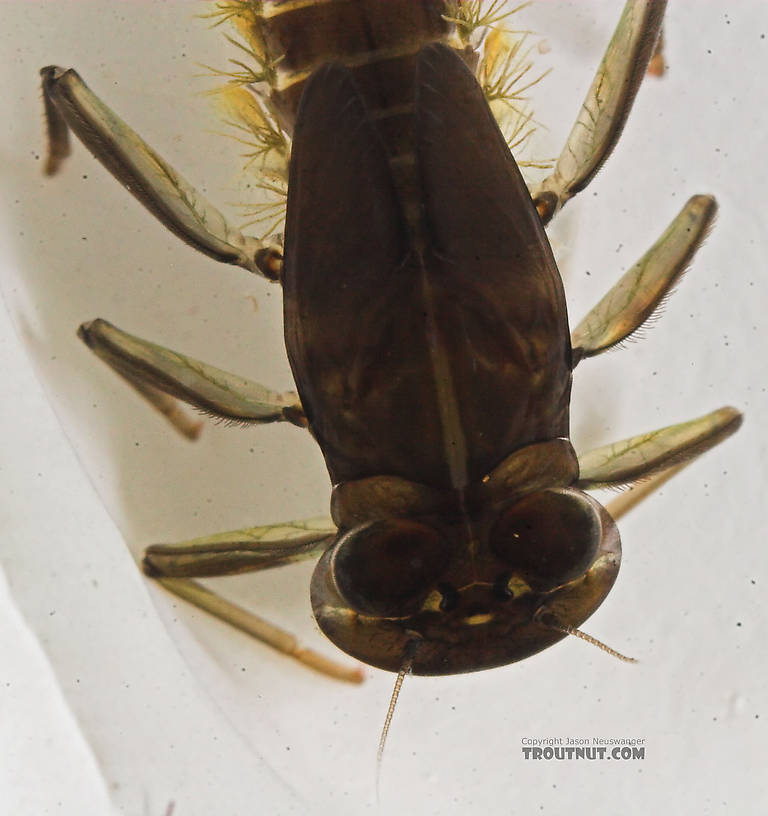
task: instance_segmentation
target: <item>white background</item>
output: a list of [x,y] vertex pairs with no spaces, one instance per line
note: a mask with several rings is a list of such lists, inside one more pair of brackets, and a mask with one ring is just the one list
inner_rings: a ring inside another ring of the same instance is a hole
[[[50,62],[77,67],[92,88],[221,208],[244,201],[237,145],[222,137],[198,63],[222,65],[232,48],[195,16],[205,3],[7,1],[2,5],[4,70],[2,287],[11,321],[0,313],[4,397],[0,402],[0,567],[0,814],[87,813],[174,814],[374,813],[375,746],[394,678],[372,669],[359,689],[324,679],[188,608],[144,581],[131,560],[145,544],[326,512],[329,488],[319,451],[309,437],[291,426],[237,429],[209,426],[195,446],[181,440],[83,347],[73,332],[82,320],[103,316],[123,328],[280,389],[292,387],[281,339],[280,293],[276,287],[197,255],[163,230],[79,145],[58,179],[41,177],[43,140],[37,68]],[[715,230],[660,319],[643,341],[578,367],[573,397],[573,438],[577,451],[732,404],[745,411],[746,423],[737,436],[690,468],[621,523],[625,561],[617,586],[585,629],[641,661],[628,667],[575,640],[508,668],[451,678],[406,680],[381,776],[381,810],[428,814],[677,812],[758,814],[765,811],[766,704],[765,593],[766,381],[766,113],[764,83],[768,61],[768,7],[759,0],[721,3],[671,0],[666,23],[668,76],[645,83],[616,155],[552,230],[575,323],[653,240],[693,192],[714,192],[722,209]],[[549,157],[559,151],[620,11],[618,2],[542,0],[517,18],[551,49],[538,62],[554,72],[531,91],[540,128],[534,152]],[[334,655],[310,619],[309,565],[219,582],[222,590]],[[626,763],[535,763],[521,758],[522,737],[637,737],[646,739],[646,760]]]

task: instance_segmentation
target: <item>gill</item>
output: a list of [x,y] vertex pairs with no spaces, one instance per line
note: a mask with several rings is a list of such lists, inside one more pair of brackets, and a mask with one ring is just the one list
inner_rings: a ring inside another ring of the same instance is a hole
[[[226,38],[240,50],[239,59],[230,59],[230,67],[219,69],[202,66],[212,75],[226,82],[211,91],[219,96],[224,119],[235,131],[229,135],[249,149],[243,156],[256,178],[249,186],[260,192],[260,199],[241,204],[249,225],[262,224],[262,238],[280,234],[283,224],[291,135],[284,127],[273,96],[305,78],[311,67],[304,66],[292,71],[284,64],[285,54],[278,44],[265,37],[264,24],[297,10],[330,4],[329,0],[214,0],[211,11],[200,15],[210,19],[214,27],[228,22],[233,28],[235,36]],[[455,28],[446,32],[445,40],[459,50],[472,51],[478,56],[477,77],[511,148],[515,148],[518,165],[540,168],[552,166],[551,160],[521,157],[537,124],[530,107],[527,91],[549,72],[534,73],[532,31],[509,27],[508,20],[529,3],[507,7],[499,0],[445,0],[443,19]],[[395,54],[390,48],[343,54],[343,62],[352,67],[410,53],[412,48],[404,45]],[[373,110],[370,117],[375,120],[382,112]]]

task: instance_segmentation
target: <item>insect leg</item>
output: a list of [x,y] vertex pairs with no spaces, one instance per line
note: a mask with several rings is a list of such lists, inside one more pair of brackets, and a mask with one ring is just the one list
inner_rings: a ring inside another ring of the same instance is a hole
[[693,256],[706,237],[716,214],[717,204],[712,196],[698,195],[691,198],[657,241],[584,318],[571,335],[574,365],[584,358],[604,352],[625,340],[649,319],[666,298],[685,271]]
[[684,462],[668,469],[655,474],[642,481],[635,483],[628,489],[622,492],[614,499],[604,505],[610,516],[617,521],[646,498],[657,491],[664,484],[687,466],[688,462]]
[[194,581],[185,579],[161,578],[157,579],[167,590],[227,623],[282,653],[319,672],[335,679],[353,683],[360,683],[365,679],[361,668],[343,665],[301,645],[293,634],[226,600]]
[[153,544],[146,549],[143,560],[144,572],[154,577],[179,578],[230,575],[267,569],[319,556],[331,543],[336,533],[336,526],[329,517],[248,528],[172,544]]
[[742,421],[742,414],[733,407],[723,407],[709,414],[680,424],[669,426],[595,449],[579,456],[580,476],[576,486],[583,489],[624,486],[659,475],[654,487],[667,478],[687,463],[716,445],[738,430]]
[[172,593],[281,652],[322,673],[340,680],[358,683],[364,679],[360,669],[339,664],[310,649],[303,648],[292,634],[214,593],[188,577],[234,574],[280,566],[320,555],[334,539],[336,528],[330,519],[317,519],[244,529],[171,545],[165,544],[148,546],[143,559],[143,570]]
[[206,413],[233,423],[266,423],[286,420],[300,427],[306,427],[306,420],[297,395],[293,392],[276,392],[246,379],[123,332],[106,321],[98,319],[80,326],[78,334],[88,347],[157,408],[184,435],[194,439],[200,431],[199,422],[192,421],[178,406],[179,399]]
[[222,598],[196,582],[186,579],[162,578],[158,581],[168,590],[176,595],[282,653],[319,672],[335,679],[353,683],[360,683],[365,679],[361,668],[343,665],[301,645],[292,634],[254,614]]
[[647,70],[649,75],[657,77],[662,77],[666,71],[664,52],[664,32],[662,28],[659,34],[658,39]]
[[548,223],[557,211],[571,198],[586,187],[611,153],[622,131],[659,36],[666,0],[627,0],[619,22],[563,150],[552,173],[532,191],[532,196],[543,222]]
[[99,161],[153,214],[171,231],[189,245],[218,261],[237,265],[273,280],[279,280],[282,263],[281,249],[277,246],[243,234],[168,164],[93,93],[74,70],[48,66],[41,71],[49,145],[45,171],[49,176],[55,174],[64,158],[69,154],[69,130],[73,131]]

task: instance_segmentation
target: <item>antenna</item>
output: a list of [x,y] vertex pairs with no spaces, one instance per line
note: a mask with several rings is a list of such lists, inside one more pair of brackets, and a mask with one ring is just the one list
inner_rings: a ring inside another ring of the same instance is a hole
[[376,795],[377,803],[379,800],[379,780],[385,745],[396,706],[405,677],[411,671],[413,659],[413,647],[414,643],[412,640],[406,648],[406,653],[403,662],[396,678],[389,704],[384,724],[378,744],[377,755],[376,778]]
[[610,647],[601,641],[571,625],[567,624],[561,623],[552,612],[542,607],[534,616],[535,621],[546,627],[583,640],[595,646],[622,661],[630,663],[638,663],[637,659],[624,655]]

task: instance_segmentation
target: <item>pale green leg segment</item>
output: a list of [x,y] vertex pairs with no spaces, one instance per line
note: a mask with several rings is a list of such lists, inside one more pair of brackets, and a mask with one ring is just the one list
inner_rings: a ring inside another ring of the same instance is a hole
[[580,477],[576,485],[582,489],[592,489],[633,485],[632,489],[606,507],[614,518],[625,513],[690,462],[734,433],[741,426],[742,416],[734,407],[723,407],[711,413],[684,423],[670,426],[623,440],[588,452],[579,457]]
[[262,526],[227,532],[172,544],[155,544],[146,549],[143,562],[144,571],[154,577],[196,577],[230,575],[267,569],[317,557],[325,551],[336,535],[336,526],[330,518],[321,517],[309,520]]
[[696,195],[690,199],[662,235],[645,255],[627,271],[619,281],[585,317],[571,334],[574,366],[583,358],[594,356],[612,348],[628,338],[647,321],[664,301],[687,268],[693,256],[706,237],[714,219],[717,207],[713,197],[705,195]]
[[189,438],[196,438],[200,429],[200,421],[189,417],[179,408],[178,400],[185,402],[205,413],[234,423],[253,424],[287,421],[306,428],[306,420],[297,395],[293,392],[276,392],[246,379],[123,332],[106,321],[98,319],[81,326],[78,333],[87,346],[167,417],[174,427]]
[[567,201],[587,186],[611,153],[623,129],[658,39],[667,0],[628,0],[614,34],[589,90],[564,148],[551,175],[530,192],[544,224],[548,223]]
[[45,167],[46,174],[54,175],[70,151],[69,134],[70,129],[118,181],[170,230],[186,243],[217,261],[237,265],[272,280],[279,280],[282,267],[281,247],[273,242],[265,242],[243,234],[234,226],[200,193],[183,178],[94,94],[74,70],[48,66],[41,71],[48,140],[48,155]]
[[[216,260],[237,265],[274,281],[280,278],[282,262],[280,247],[242,234],[87,88],[75,71],[49,67],[41,70],[49,146],[46,173],[53,176],[70,151],[68,130],[72,130],[93,154],[136,198],[168,228],[188,244]],[[318,671],[349,682],[362,682],[361,669],[343,666],[299,645],[294,636],[220,597],[195,582],[179,576],[228,574],[267,568],[317,556],[332,542],[336,529],[329,519],[244,530],[175,545],[150,546],[144,560],[145,569],[170,591]],[[275,392],[235,375],[122,332],[105,321],[95,320],[80,327],[79,335],[89,347],[165,415],[184,435],[195,437],[200,427],[178,408],[179,399],[203,411],[234,422],[259,423],[286,420],[305,428],[306,421],[296,394]]]
[[245,609],[223,598],[189,577],[229,575],[261,570],[318,557],[334,540],[337,528],[328,517],[303,521],[249,528],[173,544],[152,545],[144,552],[143,567],[145,572],[174,594],[212,615],[315,670],[340,680],[357,683],[364,679],[360,668],[342,665],[300,645],[293,635]]

